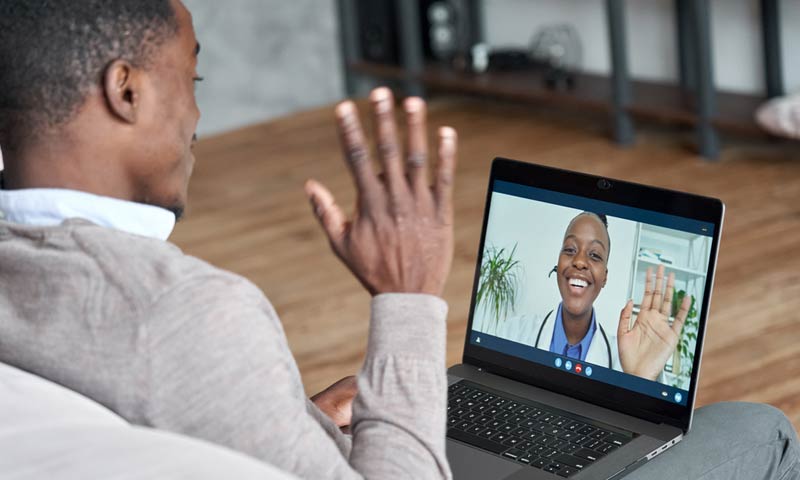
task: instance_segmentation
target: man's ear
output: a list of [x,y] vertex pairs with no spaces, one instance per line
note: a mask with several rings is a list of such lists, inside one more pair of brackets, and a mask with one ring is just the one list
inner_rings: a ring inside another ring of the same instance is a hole
[[109,64],[105,71],[103,81],[105,98],[110,111],[121,120],[130,124],[136,123],[140,101],[140,85],[138,72],[128,61],[118,59]]
[[608,269],[606,267],[605,274],[605,275],[602,287],[600,288],[604,288],[606,286],[607,282],[608,273]]

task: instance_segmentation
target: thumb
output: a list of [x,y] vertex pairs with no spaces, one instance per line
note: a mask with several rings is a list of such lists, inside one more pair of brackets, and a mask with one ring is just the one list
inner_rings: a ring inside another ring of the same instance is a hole
[[331,244],[337,252],[342,243],[346,225],[346,218],[340,207],[336,203],[332,194],[327,188],[315,180],[308,180],[304,187],[306,195],[312,206],[314,215],[320,223]]
[[625,306],[622,310],[620,314],[620,318],[618,328],[617,336],[619,338],[626,334],[630,329],[630,321],[632,316],[633,304],[633,300],[628,300]]

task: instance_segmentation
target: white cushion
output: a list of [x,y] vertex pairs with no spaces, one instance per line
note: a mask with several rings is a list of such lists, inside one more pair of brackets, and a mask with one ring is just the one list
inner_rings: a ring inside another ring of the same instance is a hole
[[120,417],[99,404],[70,390],[28,373],[0,363],[0,469],[0,478],[7,480],[37,480],[41,479],[78,480],[93,478],[114,479],[211,479],[226,478],[272,480],[284,480],[292,477],[270,466],[239,453],[205,442],[165,432],[131,426]]

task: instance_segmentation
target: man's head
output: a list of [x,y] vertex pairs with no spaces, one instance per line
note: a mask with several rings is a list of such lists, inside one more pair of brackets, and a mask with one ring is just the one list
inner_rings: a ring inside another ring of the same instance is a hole
[[0,144],[5,152],[6,188],[45,187],[69,188],[166,207],[179,215],[184,208],[189,178],[194,161],[191,148],[199,113],[194,96],[198,46],[188,10],[177,0],[0,0]]
[[610,238],[605,217],[589,212],[583,212],[572,219],[566,230],[558,260],[557,271],[557,281],[562,300],[563,308],[574,317],[584,316],[590,313],[594,302],[607,281],[607,264],[610,253]]

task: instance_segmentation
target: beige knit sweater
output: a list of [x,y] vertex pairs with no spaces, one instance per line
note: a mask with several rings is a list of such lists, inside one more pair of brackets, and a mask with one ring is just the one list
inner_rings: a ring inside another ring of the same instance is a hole
[[174,431],[228,446],[305,478],[427,479],[451,477],[445,454],[446,373],[444,364],[446,303],[434,296],[405,294],[378,295],[373,300],[367,357],[358,377],[359,393],[354,405],[352,439],[342,434],[305,396],[300,376],[276,313],[261,291],[247,280],[186,255],[169,243],[101,227],[84,220],[71,219],[56,227],[33,227],[0,222],[0,360],[61,384],[103,404],[133,423]]

